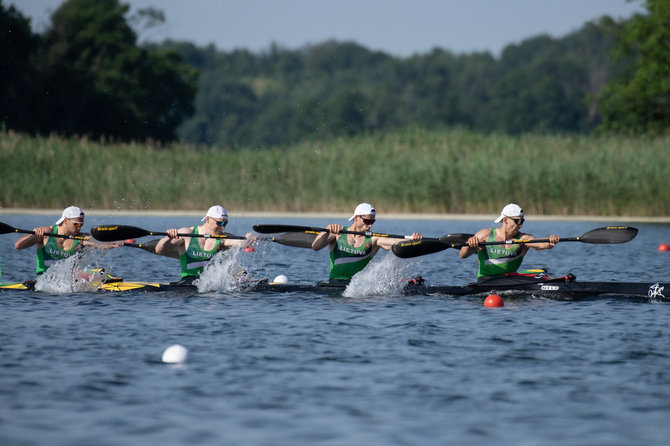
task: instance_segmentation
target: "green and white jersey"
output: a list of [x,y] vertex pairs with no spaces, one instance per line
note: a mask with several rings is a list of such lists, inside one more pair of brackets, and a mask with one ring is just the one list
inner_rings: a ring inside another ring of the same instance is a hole
[[[202,271],[213,255],[219,251],[219,247],[222,241],[217,239],[215,246],[212,250],[205,250],[201,248],[197,237],[191,237],[189,244],[184,254],[180,255],[181,271],[181,277],[197,277]],[[198,234],[198,227],[194,225],[192,232],[194,234]]]
[[[478,252],[478,257],[479,265],[477,277],[499,275],[516,272],[520,266],[523,259],[521,247],[516,243],[511,245],[488,245]],[[487,241],[496,241],[496,228],[491,228],[491,232]]]
[[[78,240],[73,240],[73,244],[71,249],[65,250],[59,247],[57,241],[57,237],[49,237],[48,241],[43,248],[37,248],[37,265],[36,270],[37,274],[43,273],[51,266],[58,261],[65,259],[77,253],[77,247],[82,243]],[[54,233],[58,233],[58,228],[55,224],[50,232]]]
[[[371,237],[365,237],[363,244],[358,247],[351,246],[348,242],[347,234],[343,234],[337,238],[335,246],[330,252],[330,266],[329,279],[351,279],[353,275],[365,268],[372,258],[372,250],[373,246]],[[346,226],[344,230],[349,229]]]

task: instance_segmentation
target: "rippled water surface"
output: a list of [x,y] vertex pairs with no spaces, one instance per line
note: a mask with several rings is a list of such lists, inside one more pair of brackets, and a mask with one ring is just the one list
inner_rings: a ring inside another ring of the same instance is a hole
[[[172,293],[121,293],[0,291],[0,443],[10,445],[53,444],[109,445],[184,444],[294,445],[299,444],[355,445],[374,444],[404,445],[485,444],[526,445],[665,444],[670,436],[670,355],[668,347],[670,319],[668,302],[608,297],[574,301],[506,296],[504,308],[483,308],[483,297],[399,296],[376,283],[375,276],[386,282],[419,273],[432,284],[465,284],[476,275],[475,259],[459,260],[455,249],[411,260],[401,260],[382,252],[370,266],[372,271],[348,297],[310,293],[240,293],[230,289]],[[670,281],[670,254],[655,251],[660,242],[670,243],[670,225],[632,224],[641,230],[631,243],[607,246],[564,242],[551,251],[530,252],[523,266],[542,266],[557,274],[572,272],[582,281]],[[294,283],[310,283],[327,278],[327,250],[316,252],[269,243],[230,258],[224,266],[244,268],[251,276],[272,278],[283,273]],[[158,257],[131,247],[95,254],[94,263],[129,280],[169,281],[178,279],[178,260]],[[385,221],[381,214],[374,230],[395,233],[421,232],[426,236],[475,231],[489,224],[481,221]],[[18,252],[11,247],[19,235],[0,235],[2,281],[22,281],[34,274],[35,249]],[[198,223],[200,218],[88,217],[85,229],[97,224],[122,223],[156,231]],[[609,222],[533,222],[530,217],[524,229],[536,235],[577,236]],[[315,219],[236,219],[226,229],[242,235],[258,222],[324,226],[330,221]],[[27,229],[57,220],[57,216],[0,215],[2,222]],[[163,350],[178,342],[190,352],[184,365],[162,363]]]

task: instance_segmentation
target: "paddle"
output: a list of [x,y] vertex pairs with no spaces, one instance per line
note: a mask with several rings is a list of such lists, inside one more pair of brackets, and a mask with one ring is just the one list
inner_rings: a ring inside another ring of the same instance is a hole
[[151,253],[155,253],[155,247],[159,241],[161,239],[154,239],[150,241],[145,243],[143,243],[129,242],[128,240],[124,241],[123,246],[133,247],[138,248]]
[[[162,232],[150,231],[139,227],[124,225],[104,225],[91,228],[91,233],[94,238],[100,241],[111,241],[132,239],[147,236],[166,236],[167,232]],[[289,246],[306,248],[310,248],[315,236],[311,235],[304,235],[286,234],[276,238],[273,237],[261,238],[260,239],[274,242]],[[190,233],[182,234],[180,232],[179,237],[221,238],[226,239],[245,240],[247,237],[228,234],[194,234]],[[147,252],[155,252],[155,244],[153,244],[153,250],[145,244]]]
[[[15,233],[35,234],[34,230],[28,230],[15,228],[7,224],[0,222],[0,234]],[[47,233],[43,236],[51,236],[59,238],[75,239],[80,240],[87,240],[90,238],[84,235],[67,235],[52,233]]]
[[288,246],[311,249],[313,242],[317,235],[313,233],[305,233],[297,232],[295,233],[287,233],[283,234],[278,237],[269,237],[261,238],[261,240],[270,240],[277,243]]
[[441,251],[451,247],[464,246],[469,238],[474,234],[447,234],[439,239],[424,239],[398,242],[393,245],[391,249],[396,256],[403,258],[410,258],[429,254]]
[[[437,252],[450,248],[460,248],[466,245],[467,238],[464,240],[456,240],[446,236],[438,240],[418,240],[398,242],[392,248],[393,253],[397,256],[403,258],[410,258]],[[592,230],[579,237],[561,238],[560,242],[572,242],[576,241],[591,244],[616,244],[628,242],[634,238],[638,233],[638,229],[626,226],[611,226]],[[543,239],[482,242],[479,244],[483,246],[490,245],[499,245],[512,243],[519,244],[545,243],[550,240],[546,238]]]
[[[264,234],[288,232],[300,232],[317,235],[321,232],[329,232],[327,228],[322,228],[292,225],[270,224],[272,225],[254,225],[253,227],[254,231]],[[341,233],[347,234],[362,235],[370,237],[400,238],[411,239],[411,236],[407,235],[402,235],[371,232],[369,232],[342,230]],[[428,239],[431,240],[438,240],[436,239]]]
[[[139,238],[146,236],[165,236],[169,235],[165,232],[150,231],[139,227],[124,225],[104,225],[91,228],[91,235],[96,239],[100,241],[115,241],[128,239]],[[179,233],[178,236],[183,237],[215,238],[230,239],[246,239],[246,237],[227,234],[205,234]]]

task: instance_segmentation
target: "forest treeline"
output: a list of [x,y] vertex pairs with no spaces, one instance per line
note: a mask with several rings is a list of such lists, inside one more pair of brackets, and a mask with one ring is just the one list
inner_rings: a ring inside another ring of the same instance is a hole
[[610,61],[609,52],[615,40],[604,30],[614,22],[603,20],[602,24],[587,24],[581,30],[561,39],[539,36],[505,48],[498,60],[488,53],[457,55],[441,49],[407,58],[397,58],[381,52],[369,50],[353,42],[330,41],[296,50],[288,50],[274,46],[259,55],[246,51],[220,52],[213,47],[199,48],[192,44],[167,42],[159,47],[178,51],[186,62],[200,70],[199,88],[195,100],[195,114],[178,130],[182,140],[198,144],[213,144],[230,147],[282,145],[309,138],[318,139],[391,129],[411,125],[421,125],[428,128],[459,125],[476,130],[516,133],[536,131],[545,132],[589,132],[599,123],[595,97],[617,71],[618,65]]
[[482,132],[586,134],[595,130],[631,133],[664,132],[670,127],[670,46],[670,1],[644,0],[647,12],[619,22],[606,16],[558,39],[543,34],[505,47],[498,58],[487,52],[458,54],[437,47],[429,53],[400,58],[366,48],[354,42],[329,41],[292,50],[273,45],[258,54],[246,50],[222,51],[213,46],[200,47],[188,42],[166,41],[160,44],[138,45],[138,33],[165,21],[162,11],[149,8],[129,16],[129,7],[118,0],[67,0],[52,14],[50,26],[41,34],[31,32],[29,20],[0,0],[0,24],[5,32],[0,39],[0,49],[5,56],[0,63],[0,119],[4,128],[32,134],[80,135],[105,140],[182,142],[224,149],[279,147],[306,141],[380,132],[417,125],[429,129],[460,127]]

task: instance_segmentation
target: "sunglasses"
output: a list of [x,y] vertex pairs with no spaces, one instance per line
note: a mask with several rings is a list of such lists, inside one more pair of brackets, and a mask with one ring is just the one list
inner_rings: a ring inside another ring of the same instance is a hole
[[215,220],[216,223],[218,227],[225,227],[227,225],[228,221],[226,220],[219,221]]
[[517,218],[507,217],[511,220],[518,226],[522,226],[525,221],[525,219],[523,218]]
[[375,221],[375,219],[370,219],[362,217],[360,217],[364,224],[368,225],[372,225]]
[[84,223],[84,222],[77,221],[69,219],[69,221],[75,225],[77,227],[82,227]]

